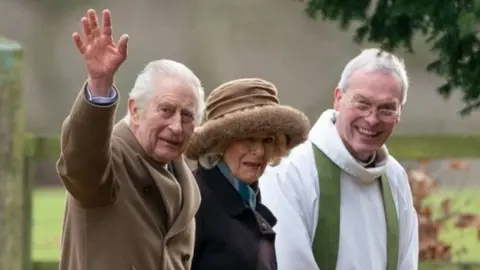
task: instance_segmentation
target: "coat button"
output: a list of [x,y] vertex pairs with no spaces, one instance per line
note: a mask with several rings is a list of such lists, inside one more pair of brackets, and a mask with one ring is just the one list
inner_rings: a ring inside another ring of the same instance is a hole
[[262,222],[260,226],[262,230],[267,230],[268,228],[267,224],[263,222]]
[[144,194],[148,194],[146,195],[150,194],[153,188],[150,184],[149,186],[145,186],[143,189]]
[[188,254],[184,254],[182,257],[182,261],[185,263],[187,263],[189,261],[190,257],[190,255]]

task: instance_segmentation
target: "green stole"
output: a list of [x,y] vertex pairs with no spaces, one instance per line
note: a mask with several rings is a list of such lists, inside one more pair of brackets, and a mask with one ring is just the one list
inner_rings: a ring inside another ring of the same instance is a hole
[[[341,196],[340,187],[340,182],[341,169],[325,155],[322,151],[312,144],[319,181],[320,190],[319,199],[319,210],[318,221],[312,247],[315,260],[320,270],[332,270],[336,269],[339,246],[340,216],[340,200]],[[398,234],[398,218],[395,205],[389,183],[385,173],[380,179],[379,183],[381,188],[387,228],[387,265],[386,270],[396,270],[398,262],[399,239]]]

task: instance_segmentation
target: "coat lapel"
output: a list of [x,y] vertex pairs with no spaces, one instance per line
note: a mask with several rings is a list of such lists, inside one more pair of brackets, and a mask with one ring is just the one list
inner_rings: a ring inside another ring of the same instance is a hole
[[146,154],[129,128],[124,122],[120,122],[116,125],[114,133],[125,141],[137,154],[141,166],[150,176],[153,180],[161,195],[164,202],[167,215],[167,233],[165,240],[176,235],[181,232],[193,221],[200,204],[200,193],[196,182],[190,170],[182,157],[172,162],[172,165],[175,175],[168,171],[163,165],[156,162],[146,155]]
[[196,181],[193,176],[193,175],[185,162],[183,158],[181,158],[172,162],[173,168],[182,193],[181,209],[179,214],[173,224],[171,228],[168,232],[166,238],[172,237],[176,235],[182,231],[193,221],[200,204],[200,193]]
[[181,187],[177,181],[171,173],[166,170],[163,166],[155,166],[143,158],[144,157],[139,156],[140,159],[145,168],[153,180],[165,204],[165,208],[168,216],[167,226],[168,225],[167,231],[172,225],[181,209],[182,199],[183,193],[182,195]]

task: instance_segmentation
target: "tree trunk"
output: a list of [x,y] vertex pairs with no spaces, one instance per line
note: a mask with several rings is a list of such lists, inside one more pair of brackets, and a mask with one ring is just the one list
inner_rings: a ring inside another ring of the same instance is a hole
[[25,183],[23,178],[24,140],[24,111],[22,99],[23,85],[23,53],[19,44],[0,37],[0,270],[23,270],[27,250],[29,245],[25,233],[28,225],[23,211],[30,208],[26,203],[30,201],[25,197]]

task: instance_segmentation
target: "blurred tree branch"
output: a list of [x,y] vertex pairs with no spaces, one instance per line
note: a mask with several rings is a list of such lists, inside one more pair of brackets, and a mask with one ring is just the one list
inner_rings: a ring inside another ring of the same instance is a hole
[[473,111],[480,108],[480,45],[478,29],[478,17],[480,13],[480,0],[371,0],[306,0],[306,13],[315,20],[320,15],[323,20],[331,20],[338,21],[342,30],[348,29],[353,21],[358,21],[362,24],[356,28],[354,41],[359,44],[366,41],[379,44],[382,49],[392,51],[401,47],[413,54],[412,41],[414,34],[421,33],[433,53],[437,56],[436,60],[428,64],[426,70],[446,78],[446,83],[438,87],[437,92],[446,99],[450,97],[453,91],[461,91],[465,106],[458,112],[463,116],[467,116]]

